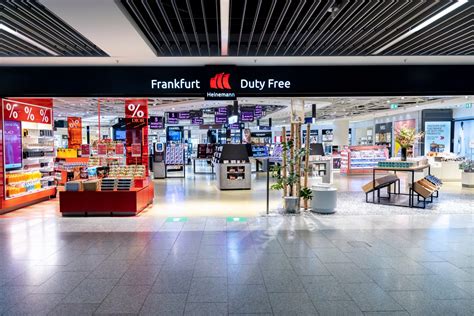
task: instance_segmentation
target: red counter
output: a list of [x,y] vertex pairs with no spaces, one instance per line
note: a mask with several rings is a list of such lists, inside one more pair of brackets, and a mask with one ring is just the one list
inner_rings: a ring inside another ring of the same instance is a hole
[[64,191],[59,193],[60,212],[63,216],[74,215],[136,215],[142,211],[153,202],[154,194],[154,187],[152,182],[151,184],[142,188],[135,188],[129,191],[80,191],[76,192],[70,191]]

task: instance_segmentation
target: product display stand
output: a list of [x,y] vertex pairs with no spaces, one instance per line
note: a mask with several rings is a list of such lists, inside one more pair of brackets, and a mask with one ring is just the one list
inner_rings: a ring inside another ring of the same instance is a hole
[[[213,174],[215,173],[214,168],[214,166],[212,162],[212,158],[192,158],[193,168],[193,173],[196,174]],[[210,165],[211,171],[196,171],[196,161],[203,161],[209,164],[210,162]]]
[[373,167],[377,167],[379,161],[385,161],[388,157],[388,150],[383,146],[350,146],[341,151],[341,166],[340,170],[341,174],[351,175],[354,174],[370,174]]
[[[186,178],[186,172],[185,149],[180,145],[169,145],[166,147],[165,158],[165,178]],[[182,176],[169,176],[169,167],[181,169],[182,168]]]
[[[392,167],[374,167],[372,171],[372,181],[365,185],[362,189],[367,193],[372,193],[372,203],[398,206],[416,208],[425,208],[426,200],[424,202],[423,206],[419,206],[414,200],[416,194],[419,201],[419,196],[422,195],[425,199],[436,192],[436,198],[438,189],[433,189],[429,195],[425,192],[420,191],[420,187],[415,180],[415,172],[424,172],[427,168],[428,174],[426,178],[434,178],[430,173],[430,167],[429,163],[424,165],[406,168]],[[397,172],[405,172],[410,174],[409,179],[409,193],[401,193],[399,181],[397,176]],[[408,196],[408,205],[406,204],[395,203],[391,202],[392,195],[397,196]],[[376,174],[378,171],[385,172],[395,172],[390,176],[395,176],[392,180],[386,179],[388,176],[382,178],[376,179]],[[384,197],[380,196],[380,188],[388,187],[388,197]],[[390,186],[397,183],[399,184],[398,191],[395,189],[393,193],[390,190]],[[387,200],[387,202],[382,202],[382,200]],[[365,200],[369,203],[368,199]],[[377,198],[375,197],[377,192]]]
[[217,147],[213,160],[215,165],[216,177],[216,184],[218,189],[223,190],[251,189],[251,166],[248,155],[247,150],[245,145],[235,144],[226,144]]

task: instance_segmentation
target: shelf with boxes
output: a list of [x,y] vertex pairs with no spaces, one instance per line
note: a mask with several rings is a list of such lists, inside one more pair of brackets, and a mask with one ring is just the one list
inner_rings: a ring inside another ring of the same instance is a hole
[[216,151],[213,158],[213,162],[215,166],[216,174],[216,184],[219,190],[251,189],[251,166],[246,145],[236,144],[225,144],[216,147]]
[[340,172],[347,175],[356,174],[370,173],[372,170],[372,168],[378,166],[378,162],[385,161],[388,157],[388,153],[387,149],[383,146],[348,146],[341,151],[341,165]]

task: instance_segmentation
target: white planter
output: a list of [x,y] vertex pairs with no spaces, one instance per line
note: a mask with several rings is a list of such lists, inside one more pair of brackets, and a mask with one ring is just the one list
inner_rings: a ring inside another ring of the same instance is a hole
[[463,170],[462,175],[462,186],[465,187],[470,188],[474,188],[474,172],[464,172]]

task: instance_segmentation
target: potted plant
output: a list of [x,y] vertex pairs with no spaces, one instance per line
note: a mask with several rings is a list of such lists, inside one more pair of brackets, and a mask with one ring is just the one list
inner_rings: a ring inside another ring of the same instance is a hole
[[401,161],[406,161],[407,159],[407,152],[409,148],[412,148],[416,141],[417,141],[422,138],[424,134],[422,132],[418,133],[417,133],[415,128],[412,128],[404,127],[395,132],[396,133],[395,142],[399,144],[401,148]]
[[312,191],[308,188],[301,185],[302,173],[307,172],[304,168],[303,159],[306,155],[306,151],[299,143],[299,136],[296,137],[296,142],[291,138],[285,142],[282,143],[282,153],[283,161],[281,166],[275,165],[272,169],[272,177],[276,179],[276,182],[270,188],[274,190],[282,190],[283,196],[283,209],[288,213],[297,213],[300,209],[300,199],[307,200],[312,199]]

